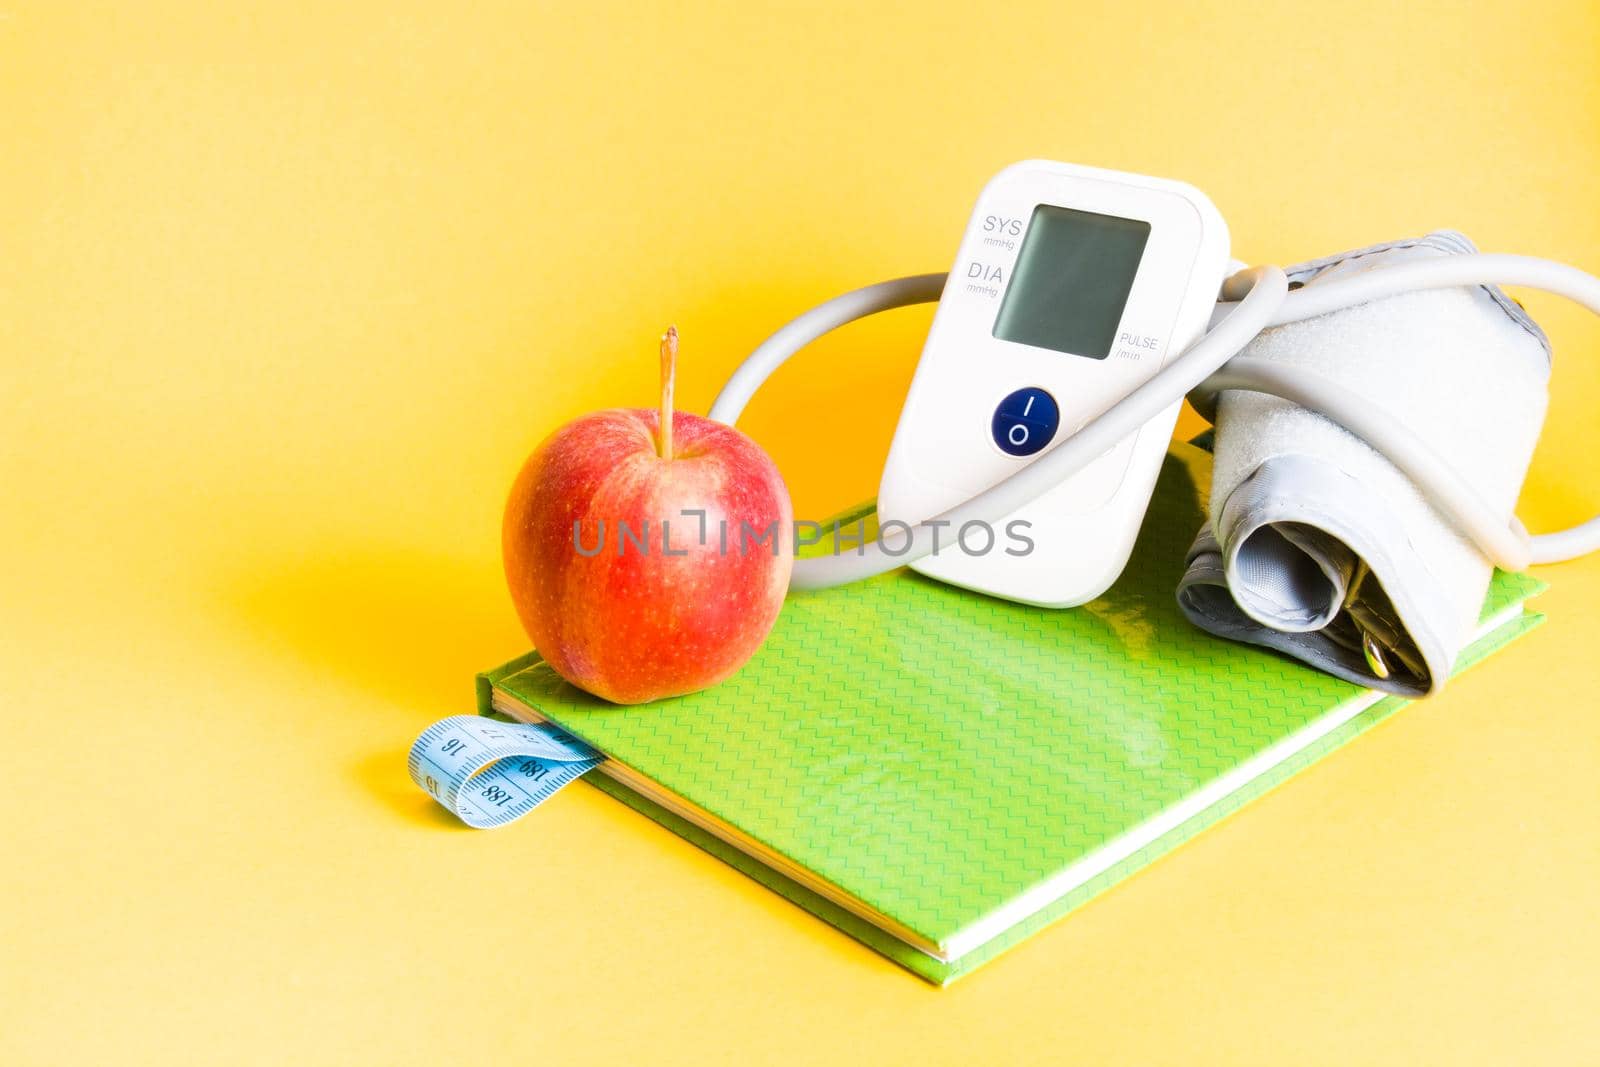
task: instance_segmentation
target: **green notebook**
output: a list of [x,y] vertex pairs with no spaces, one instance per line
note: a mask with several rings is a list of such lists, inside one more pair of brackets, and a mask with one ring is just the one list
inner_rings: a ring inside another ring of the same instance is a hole
[[[1057,611],[1012,604],[952,588],[903,570],[849,587],[791,596],[768,642],[736,676],[711,690],[646,706],[618,708],[568,686],[533,653],[479,677],[479,710],[528,721],[552,720],[609,757],[587,780],[929,981],[943,984],[970,972],[1396,711],[1405,701],[1360,688],[1269,652],[1211,637],[1188,625],[1173,600],[1186,549],[1202,520],[1210,457],[1187,445],[1168,456],[1135,552],[1121,579],[1106,595],[1078,609]],[[1479,638],[1461,658],[1464,668],[1539,623],[1522,602],[1543,587],[1535,578],[1497,574]]]

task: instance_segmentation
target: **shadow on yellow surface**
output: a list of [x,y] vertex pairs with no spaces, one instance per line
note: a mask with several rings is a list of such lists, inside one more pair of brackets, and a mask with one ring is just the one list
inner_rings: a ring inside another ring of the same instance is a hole
[[230,601],[251,634],[320,675],[330,674],[386,702],[435,714],[471,711],[471,678],[477,670],[522,651],[526,643],[501,592],[498,564],[404,548],[352,546],[299,559],[251,562],[242,572]]
[[368,755],[355,763],[351,773],[362,789],[377,798],[392,812],[409,822],[435,829],[444,829],[472,833],[477,832],[452,815],[413,784],[406,773],[407,749],[388,749]]
[[406,771],[407,748],[393,745],[436,717],[473,711],[472,679],[476,671],[522,651],[526,643],[499,588],[498,564],[394,546],[349,547],[297,559],[253,563],[233,585],[223,583],[224,594],[246,640],[293,664],[292,672],[351,688],[350,727],[367,732],[379,747],[350,765],[347,772],[363,791],[378,800],[388,811],[431,828],[466,829],[461,823],[412,785]]

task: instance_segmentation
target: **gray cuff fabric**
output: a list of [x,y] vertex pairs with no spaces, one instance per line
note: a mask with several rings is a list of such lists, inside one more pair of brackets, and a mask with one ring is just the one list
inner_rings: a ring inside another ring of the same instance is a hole
[[[1267,395],[1227,392],[1218,400],[1209,522],[1194,542],[1177,596],[1190,622],[1218,636],[1268,647],[1358,684],[1415,697],[1438,690],[1475,630],[1492,568],[1385,458],[1323,416]],[[1491,506],[1510,516],[1545,415],[1550,356],[1548,340],[1521,308],[1492,286],[1404,294],[1263,332],[1242,354],[1313,369],[1401,420],[1438,454],[1452,461]],[[1406,258],[1460,254],[1476,250],[1461,234],[1447,232],[1367,248],[1290,268],[1290,282],[1307,285]]]

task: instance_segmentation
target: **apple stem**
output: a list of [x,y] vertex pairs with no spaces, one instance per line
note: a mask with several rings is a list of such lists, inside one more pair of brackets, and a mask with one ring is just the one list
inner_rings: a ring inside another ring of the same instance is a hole
[[678,334],[675,326],[669,326],[660,341],[660,414],[658,432],[658,449],[660,457],[670,461],[673,457],[672,427],[673,423],[673,396],[676,360],[678,347]]

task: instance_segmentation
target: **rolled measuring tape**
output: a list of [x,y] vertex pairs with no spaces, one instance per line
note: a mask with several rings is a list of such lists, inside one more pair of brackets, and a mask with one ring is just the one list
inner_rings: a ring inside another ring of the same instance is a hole
[[550,724],[506,723],[469,714],[444,718],[423,732],[411,747],[407,767],[414,782],[467,825],[479,829],[504,826],[531,811],[602,761],[602,755]]

